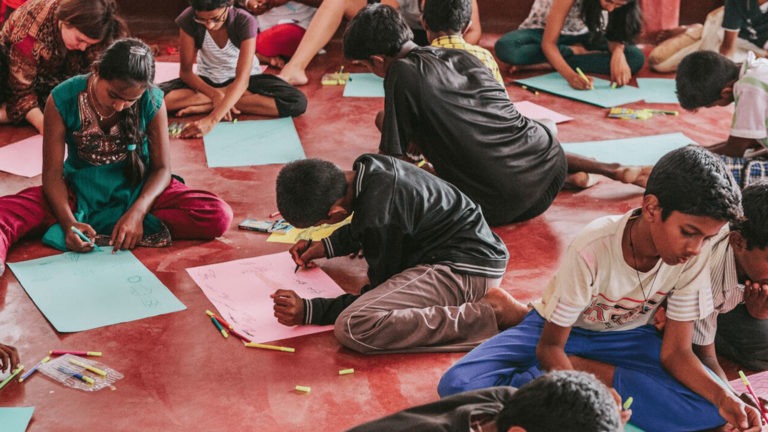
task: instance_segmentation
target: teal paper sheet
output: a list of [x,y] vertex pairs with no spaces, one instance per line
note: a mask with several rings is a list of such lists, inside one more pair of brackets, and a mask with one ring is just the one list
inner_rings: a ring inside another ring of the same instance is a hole
[[618,106],[633,102],[643,100],[643,93],[638,88],[630,86],[619,87],[612,89],[609,81],[594,77],[593,86],[593,90],[579,90],[573,89],[563,77],[557,71],[552,73],[524,79],[516,80],[516,83],[568,98],[607,108]]
[[645,431],[637,427],[630,423],[627,423],[624,427],[624,432],[643,432]]
[[283,163],[306,158],[292,118],[287,117],[277,119],[218,123],[210,133],[204,137],[204,142],[207,162],[209,167],[234,167]]
[[343,97],[385,97],[383,81],[384,79],[372,73],[352,73],[344,88]]
[[58,332],[75,332],[135,320],[187,309],[130,251],[119,251],[113,255],[107,246],[88,253],[70,252],[33,260],[7,264],[37,306]]
[[681,133],[666,134],[631,138],[573,143],[563,143],[562,147],[567,151],[595,159],[602,162],[641,166],[654,165],[665,153],[688,144],[698,144]]
[[677,98],[675,80],[666,78],[637,78],[638,86],[646,103],[664,103],[677,104],[679,103]]
[[25,432],[33,414],[34,407],[4,407],[0,409],[0,425],[3,432]]

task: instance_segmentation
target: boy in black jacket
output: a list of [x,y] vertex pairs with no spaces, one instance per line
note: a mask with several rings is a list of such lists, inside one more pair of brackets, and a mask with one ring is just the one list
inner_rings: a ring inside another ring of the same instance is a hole
[[279,290],[273,294],[275,315],[283,325],[335,323],[335,333],[342,345],[365,354],[388,351],[467,351],[498,331],[520,321],[528,309],[498,287],[505,270],[508,258],[506,247],[488,226],[479,207],[454,186],[412,165],[389,156],[367,154],[356,159],[353,171],[344,172],[330,162],[313,159],[294,162],[283,168],[277,178],[277,205],[283,217],[294,226],[305,227],[341,222],[354,212],[353,221],[320,242],[299,241],[289,250],[294,260],[301,267],[314,266],[313,259],[348,255],[361,248],[368,263],[370,284],[362,289],[359,296],[346,294],[334,299],[302,299],[291,290]]

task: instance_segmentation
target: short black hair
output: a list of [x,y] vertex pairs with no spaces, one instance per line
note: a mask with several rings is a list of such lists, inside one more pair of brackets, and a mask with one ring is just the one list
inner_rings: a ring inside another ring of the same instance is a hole
[[710,51],[697,51],[687,55],[679,64],[676,75],[676,89],[679,102],[682,107],[687,110],[692,110],[710,105],[721,98],[721,91],[738,78],[740,70],[738,65],[726,57],[718,53]]
[[422,16],[429,29],[433,32],[442,32],[454,34],[461,34],[470,23],[472,14],[472,4],[471,0],[425,0]]
[[741,195],[740,190],[732,176],[718,156],[697,145],[689,145],[669,152],[656,163],[648,179],[645,194],[656,196],[662,209],[662,221],[675,211],[690,215],[710,217],[716,220],[732,222],[741,217]]
[[585,372],[571,370],[551,371],[533,380],[515,392],[497,418],[497,430],[505,431],[514,426],[522,427],[528,432],[547,432],[558,431],[581,432],[617,432],[623,430],[617,404],[608,388],[593,375]]
[[369,5],[359,11],[347,26],[343,39],[344,56],[350,59],[366,60],[375,55],[394,56],[398,54],[405,43],[413,39],[413,32],[398,11],[389,6],[377,3]]
[[233,4],[234,0],[188,0],[193,9],[197,11],[210,11],[234,5]]
[[740,232],[742,236],[746,241],[747,249],[751,250],[755,248],[762,249],[768,247],[768,181],[762,180],[747,186],[742,192],[743,216],[740,220],[731,224],[731,230]]
[[342,170],[332,163],[327,161],[316,159],[306,159],[292,162],[288,164],[279,172],[276,182],[276,189],[277,207],[284,219],[292,225],[299,228],[306,228],[316,224],[327,216],[333,204],[345,195],[347,190],[346,178]]

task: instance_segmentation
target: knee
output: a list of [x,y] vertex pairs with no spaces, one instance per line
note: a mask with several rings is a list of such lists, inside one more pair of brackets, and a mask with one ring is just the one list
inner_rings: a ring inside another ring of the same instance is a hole
[[294,87],[292,92],[276,102],[278,109],[279,117],[296,117],[301,115],[306,111],[307,105],[307,100],[305,95],[299,90]]
[[216,196],[214,203],[209,208],[208,217],[204,227],[201,230],[201,237],[210,238],[214,238],[222,236],[228,229],[233,219],[233,211],[230,205]]
[[349,349],[362,354],[370,354],[377,350],[372,347],[367,345],[358,339],[360,338],[352,335],[353,333],[351,329],[350,314],[342,313],[335,322],[334,327],[334,334],[339,343],[343,346]]
[[446,371],[440,379],[437,390],[440,397],[444,397],[459,393],[467,390],[468,381],[460,379],[460,374],[456,373],[455,367],[452,367]]
[[510,32],[498,39],[494,46],[495,53],[499,59],[508,64],[522,64],[526,63],[519,54],[521,51],[521,46],[522,42],[514,33],[516,32]]
[[631,70],[632,75],[636,75],[644,64],[645,60],[645,56],[641,50],[634,46],[629,46],[625,51],[625,56],[628,64]]

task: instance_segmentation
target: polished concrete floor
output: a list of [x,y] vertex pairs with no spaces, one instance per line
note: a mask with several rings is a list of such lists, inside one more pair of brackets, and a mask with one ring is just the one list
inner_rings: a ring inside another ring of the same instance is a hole
[[[295,353],[243,349],[235,340],[225,340],[213,330],[203,311],[213,306],[186,272],[185,268],[288,250],[288,245],[267,243],[261,234],[238,230],[236,223],[247,217],[263,218],[275,210],[274,179],[281,165],[218,169],[207,169],[202,140],[171,140],[173,171],[184,177],[190,186],[215,192],[232,205],[236,218],[224,237],[210,242],[178,241],[166,249],[136,249],[135,254],[188,307],[185,311],[78,333],[57,333],[41,314],[10,271],[0,278],[0,341],[17,346],[25,364],[31,366],[53,348],[102,350],[104,362],[126,375],[114,389],[91,393],[70,390],[38,374],[23,384],[13,382],[0,392],[0,406],[36,406],[29,432],[74,431],[197,431],[208,430],[255,431],[336,431],[437,397],[435,387],[443,371],[461,357],[461,353],[362,356],[340,347],[330,332],[290,340]],[[540,295],[571,238],[595,217],[626,212],[640,203],[642,188],[605,180],[588,190],[562,192],[548,212],[528,222],[497,228],[512,254],[502,286],[521,300],[532,300]],[[295,122],[307,156],[328,159],[347,169],[360,153],[376,152],[379,136],[372,119],[383,106],[383,99],[343,99],[341,87],[320,87],[319,76],[338,69],[341,61],[340,44],[337,39],[310,65],[311,84],[302,88],[309,100],[309,109]],[[529,100],[574,117],[573,121],[559,124],[561,141],[570,142],[682,132],[703,146],[726,138],[730,119],[730,108],[717,108],[641,121],[607,120],[606,110],[545,94],[535,95],[511,84],[508,88],[513,101]],[[365,267],[359,259],[339,258],[321,263],[321,267],[350,292],[364,284]],[[55,253],[32,237],[12,248],[7,260],[15,262]],[[40,177],[27,179],[0,172],[0,195],[40,183]],[[0,146],[33,134],[32,128],[1,126]],[[292,390],[297,385],[311,386],[311,394],[300,394]],[[354,375],[338,376],[338,369],[354,367]],[[481,44],[491,46],[497,35],[486,35]],[[653,105],[660,108],[679,109],[672,105]],[[656,76],[644,69],[641,76]]]

